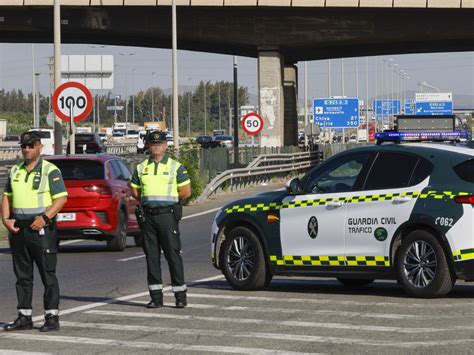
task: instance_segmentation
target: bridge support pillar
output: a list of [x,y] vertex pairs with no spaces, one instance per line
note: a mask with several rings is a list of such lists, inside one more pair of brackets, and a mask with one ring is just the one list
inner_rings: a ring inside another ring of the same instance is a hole
[[273,50],[263,50],[259,52],[258,61],[259,97],[259,103],[260,113],[264,121],[264,126],[261,132],[261,146],[266,147],[283,146],[284,128],[283,122],[284,112],[283,68],[284,66],[283,55],[277,51]]
[[261,133],[261,146],[267,147],[289,145],[297,145],[297,67],[293,64],[285,65],[283,55],[279,52],[275,50],[260,50],[258,60],[259,86],[259,101],[260,113],[264,121],[264,127]]
[[285,64],[284,69],[284,130],[283,141],[285,146],[298,146],[298,118],[297,113],[298,109],[297,104],[297,96],[298,84],[297,80],[298,76],[297,71],[297,66],[294,64]]

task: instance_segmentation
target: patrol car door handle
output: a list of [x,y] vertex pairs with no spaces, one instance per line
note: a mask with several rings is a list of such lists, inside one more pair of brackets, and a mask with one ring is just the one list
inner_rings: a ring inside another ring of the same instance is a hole
[[344,205],[344,202],[340,201],[330,201],[326,204],[329,206],[334,207],[340,207]]
[[398,196],[400,197],[396,197],[392,200],[396,203],[401,203],[408,202],[412,200],[412,198],[408,196]]

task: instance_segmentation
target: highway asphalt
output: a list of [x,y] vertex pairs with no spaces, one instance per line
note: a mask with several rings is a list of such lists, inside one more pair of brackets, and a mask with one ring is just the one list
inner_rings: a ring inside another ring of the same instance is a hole
[[[0,353],[15,351],[33,353],[100,354],[159,353],[283,353],[384,353],[394,354],[471,353],[474,342],[474,321],[472,317],[474,286],[460,282],[447,298],[427,300],[408,298],[393,281],[378,281],[367,287],[349,290],[332,279],[292,278],[275,278],[267,289],[255,292],[242,292],[231,289],[219,271],[210,265],[209,232],[215,210],[226,202],[246,195],[283,187],[279,184],[224,195],[186,209],[181,229],[186,276],[189,288],[189,307],[185,309],[172,308],[174,299],[167,286],[165,296],[166,308],[149,310],[144,307],[148,299],[143,251],[131,245],[123,252],[107,252],[103,244],[94,242],[78,242],[61,246],[58,271],[61,288],[61,331],[45,334],[38,332],[37,327],[42,324],[42,286],[38,276],[35,280],[35,294],[34,313],[36,330],[21,332],[0,332]],[[14,320],[16,303],[11,257],[6,248],[0,248],[0,293],[2,302],[0,308],[0,324]],[[169,283],[168,268],[164,266],[165,284]]]

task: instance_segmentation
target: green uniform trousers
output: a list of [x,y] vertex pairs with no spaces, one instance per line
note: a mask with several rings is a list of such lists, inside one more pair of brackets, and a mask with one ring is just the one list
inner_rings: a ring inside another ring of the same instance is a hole
[[143,243],[147,264],[147,277],[150,293],[153,297],[153,291],[161,292],[162,287],[161,264],[161,250],[163,250],[164,255],[168,263],[174,292],[185,290],[183,261],[181,255],[181,245],[179,229],[179,224],[172,212],[155,215],[151,215],[145,212],[145,221],[141,227],[143,234],[144,245]]
[[58,281],[55,274],[57,261],[57,242],[56,227],[53,221],[51,225],[44,228],[44,235],[40,235],[40,233],[29,228],[32,221],[17,221],[17,225],[21,228],[18,233],[9,235],[10,248],[11,248],[14,271],[17,279],[16,288],[18,303],[18,309],[27,310],[32,308],[33,284],[33,264],[35,263],[38,269],[43,284],[45,288],[43,298],[45,310],[58,310],[59,304],[59,288]]

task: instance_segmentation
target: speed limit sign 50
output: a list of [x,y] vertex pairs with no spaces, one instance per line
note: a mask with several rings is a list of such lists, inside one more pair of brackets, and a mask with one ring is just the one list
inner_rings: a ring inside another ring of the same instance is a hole
[[72,117],[74,122],[78,122],[86,118],[90,113],[92,109],[92,95],[86,86],[78,82],[68,82],[59,86],[55,91],[52,98],[52,103],[53,109],[57,116],[68,123]]
[[261,116],[255,113],[248,113],[242,120],[242,127],[245,132],[250,135],[257,135],[263,128],[263,124],[264,124],[263,120]]

